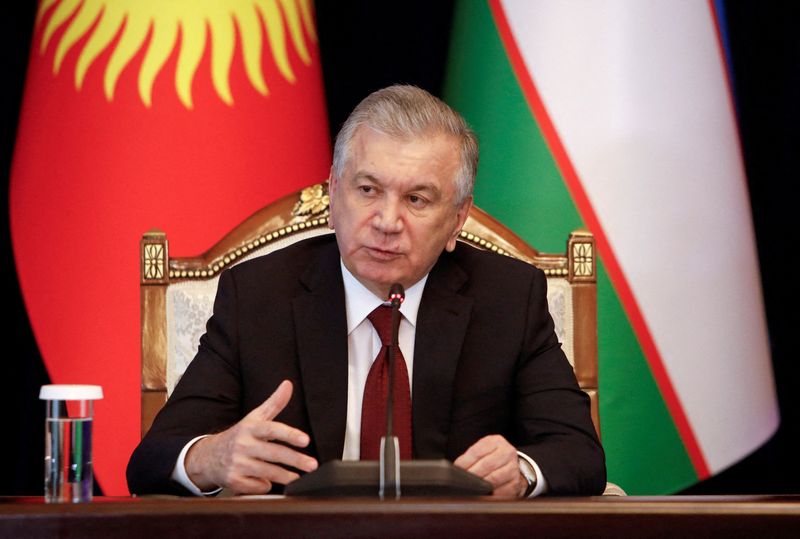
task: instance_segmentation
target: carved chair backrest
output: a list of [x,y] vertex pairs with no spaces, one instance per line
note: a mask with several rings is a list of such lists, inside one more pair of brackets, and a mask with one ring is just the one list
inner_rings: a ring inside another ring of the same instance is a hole
[[[268,205],[235,228],[205,253],[196,257],[170,257],[166,233],[155,230],[144,234],[140,244],[141,338],[142,375],[141,395],[142,411],[142,436],[148,430],[153,420],[196,352],[200,337],[211,314],[220,272],[238,263],[282,248],[302,239],[333,232],[327,226],[329,200],[325,184],[316,184]],[[460,235],[461,241],[533,264],[545,272],[548,283],[548,302],[559,339],[575,371],[580,387],[591,397],[593,422],[599,434],[596,295],[596,264],[594,254],[594,239],[590,233],[580,230],[571,233],[567,239],[566,254],[543,254],[528,245],[506,227],[478,208],[473,207]]]

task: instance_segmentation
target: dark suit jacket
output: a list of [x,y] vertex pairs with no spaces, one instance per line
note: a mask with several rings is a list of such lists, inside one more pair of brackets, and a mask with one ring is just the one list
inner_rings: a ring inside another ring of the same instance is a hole
[[[542,272],[528,264],[460,244],[453,253],[443,253],[428,276],[418,313],[413,374],[412,412],[414,457],[423,459],[456,458],[485,434],[501,434],[539,464],[553,494],[595,494],[603,492],[606,478],[604,456],[590,418],[588,398],[577,386],[574,374],[556,339],[546,302],[546,282]],[[345,433],[348,369],[345,303],[339,253],[333,234],[304,241],[274,253],[233,267],[221,275],[213,313],[197,354],[150,430],[132,455],[126,475],[131,493],[186,493],[169,478],[181,448],[194,436],[222,431],[265,400],[285,378],[294,382],[294,393],[289,404],[276,419],[308,432],[312,440],[306,452],[322,462],[341,458]]]

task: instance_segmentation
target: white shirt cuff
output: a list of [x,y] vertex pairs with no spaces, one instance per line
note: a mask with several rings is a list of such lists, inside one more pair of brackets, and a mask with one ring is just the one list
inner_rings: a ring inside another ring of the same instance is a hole
[[[519,458],[524,459],[532,467],[535,472],[537,480],[534,490],[529,494],[528,498],[532,498],[546,493],[548,488],[547,482],[541,470],[534,460],[524,453],[518,451],[517,453]],[[520,471],[525,475],[524,472]]]
[[196,496],[207,496],[214,495],[220,492],[222,488],[218,488],[211,491],[203,492],[190,480],[185,468],[185,458],[190,448],[198,441],[211,435],[201,435],[191,440],[184,446],[177,459],[175,466],[171,475],[171,479],[177,482],[183,486]]

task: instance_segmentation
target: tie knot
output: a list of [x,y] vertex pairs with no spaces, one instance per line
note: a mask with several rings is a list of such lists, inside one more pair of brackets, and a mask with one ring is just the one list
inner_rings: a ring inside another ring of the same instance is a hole
[[383,345],[391,345],[391,326],[392,308],[387,305],[381,305],[371,312],[367,317],[378,333]]

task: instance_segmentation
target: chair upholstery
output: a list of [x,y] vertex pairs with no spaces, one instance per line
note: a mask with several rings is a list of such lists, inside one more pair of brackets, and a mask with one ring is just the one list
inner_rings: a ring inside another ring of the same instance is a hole
[[[248,259],[263,255],[309,237],[333,232],[327,227],[329,201],[326,184],[316,184],[268,205],[235,228],[205,253],[196,257],[170,257],[167,236],[157,229],[144,234],[140,244],[141,264],[141,298],[142,408],[141,429],[143,436],[195,353],[207,319],[211,316],[219,275],[223,270]],[[592,418],[599,435],[596,300],[596,268],[593,236],[582,229],[569,235],[566,254],[545,254],[533,249],[507,228],[478,208],[473,207],[460,235],[460,241],[534,264],[546,273],[548,285],[548,301],[558,337],[575,371],[580,386],[591,398]]]

